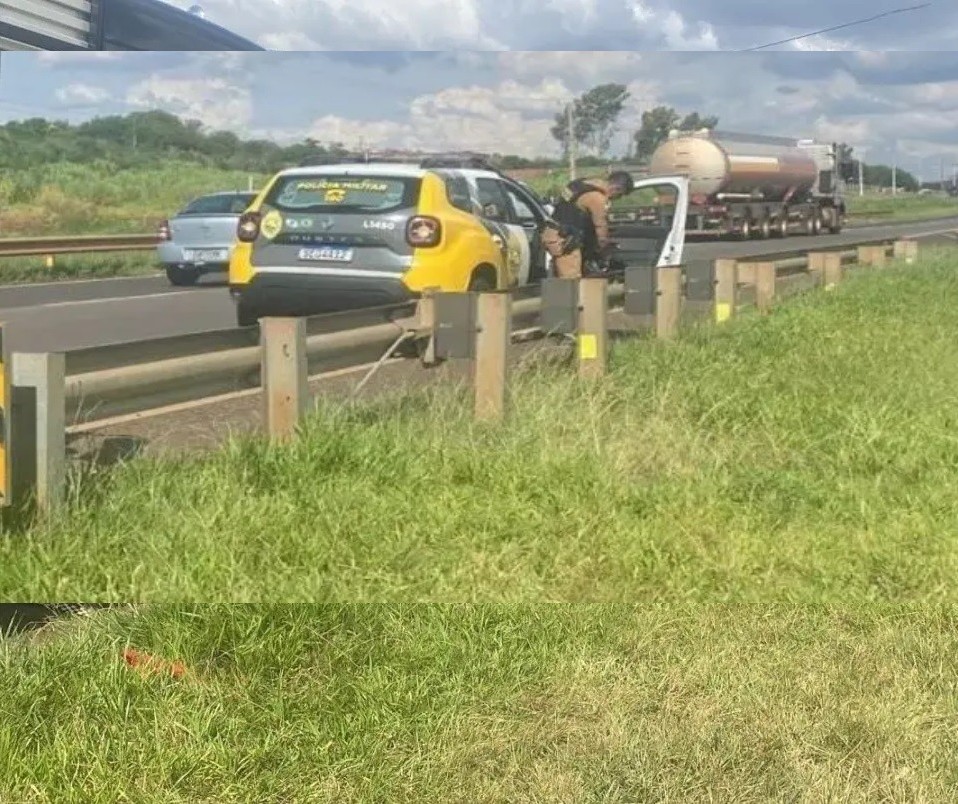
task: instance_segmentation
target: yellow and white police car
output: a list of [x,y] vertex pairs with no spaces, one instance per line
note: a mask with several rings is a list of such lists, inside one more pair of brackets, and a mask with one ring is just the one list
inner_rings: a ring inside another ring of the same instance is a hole
[[426,290],[454,291],[507,289],[537,283],[551,272],[551,259],[541,245],[539,231],[549,214],[549,207],[526,186],[490,166],[484,158],[472,154],[407,159],[339,159],[283,170],[270,180],[239,221],[229,267],[229,283],[240,326],[251,326],[264,316],[299,316],[412,301]]

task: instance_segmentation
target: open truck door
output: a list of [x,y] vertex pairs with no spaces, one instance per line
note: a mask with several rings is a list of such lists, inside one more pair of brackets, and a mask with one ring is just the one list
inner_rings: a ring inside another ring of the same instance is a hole
[[613,260],[623,269],[634,266],[666,267],[682,265],[684,252],[686,224],[689,202],[689,180],[682,176],[659,176],[651,178],[636,178],[633,192],[616,204],[627,210],[631,207],[655,208],[654,214],[611,211],[610,217],[610,236],[620,246]]

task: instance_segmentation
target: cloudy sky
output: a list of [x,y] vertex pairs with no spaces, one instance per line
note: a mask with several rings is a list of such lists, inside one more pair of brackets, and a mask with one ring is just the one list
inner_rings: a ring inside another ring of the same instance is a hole
[[[268,49],[299,50],[441,50],[457,48],[484,50],[741,50],[915,6],[926,7],[804,40],[798,48],[823,50],[913,50],[954,49],[958,18],[958,5],[952,0],[808,0],[798,3],[739,0],[405,0],[199,0],[209,19],[253,39]],[[173,4],[187,8],[194,0],[174,0]]]
[[659,103],[719,116],[721,128],[758,133],[843,140],[865,149],[866,160],[890,162],[896,152],[900,166],[936,178],[943,158],[950,173],[958,156],[958,52],[856,51],[847,52],[491,51],[447,50],[443,51],[199,53],[4,53],[0,81],[0,120],[33,116],[80,120],[96,115],[159,108],[242,134],[294,142],[307,136],[354,145],[473,149],[533,155],[557,152],[549,131],[552,118],[570,96],[604,81],[627,83],[634,99],[622,121],[624,131],[634,127],[641,111]]

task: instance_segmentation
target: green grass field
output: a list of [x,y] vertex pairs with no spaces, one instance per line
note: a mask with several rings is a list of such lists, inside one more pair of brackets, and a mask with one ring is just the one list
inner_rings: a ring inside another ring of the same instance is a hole
[[[958,660],[958,624],[951,610],[844,601],[840,606],[757,605],[507,606],[245,606],[145,607],[59,623],[39,635],[0,642],[0,800],[23,803],[204,802],[313,803],[460,802],[472,804],[671,801],[799,802],[954,801],[958,793],[956,695],[952,669]],[[186,666],[182,678],[133,670],[120,657],[128,647]]]
[[853,276],[835,292],[789,299],[769,320],[749,314],[724,327],[691,329],[672,347],[644,339],[618,344],[609,377],[594,387],[581,385],[567,365],[530,366],[516,377],[509,425],[492,429],[472,423],[464,389],[448,388],[347,408],[324,407],[309,419],[298,442],[288,449],[239,439],[217,453],[182,462],[143,459],[81,483],[63,517],[8,536],[0,550],[0,599],[112,601],[596,601],[664,600],[854,604],[958,601],[953,581],[958,565],[958,442],[954,439],[958,279],[954,252],[944,252],[915,266]]

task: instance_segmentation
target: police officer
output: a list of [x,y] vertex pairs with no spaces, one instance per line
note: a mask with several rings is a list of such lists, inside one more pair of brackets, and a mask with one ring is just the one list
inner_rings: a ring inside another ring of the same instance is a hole
[[551,217],[542,229],[542,242],[545,249],[553,258],[556,276],[560,278],[581,278],[591,264],[603,263],[615,246],[609,239],[608,210],[610,202],[633,192],[634,182],[630,174],[624,171],[611,172],[607,179],[594,178],[574,180],[564,189]]

